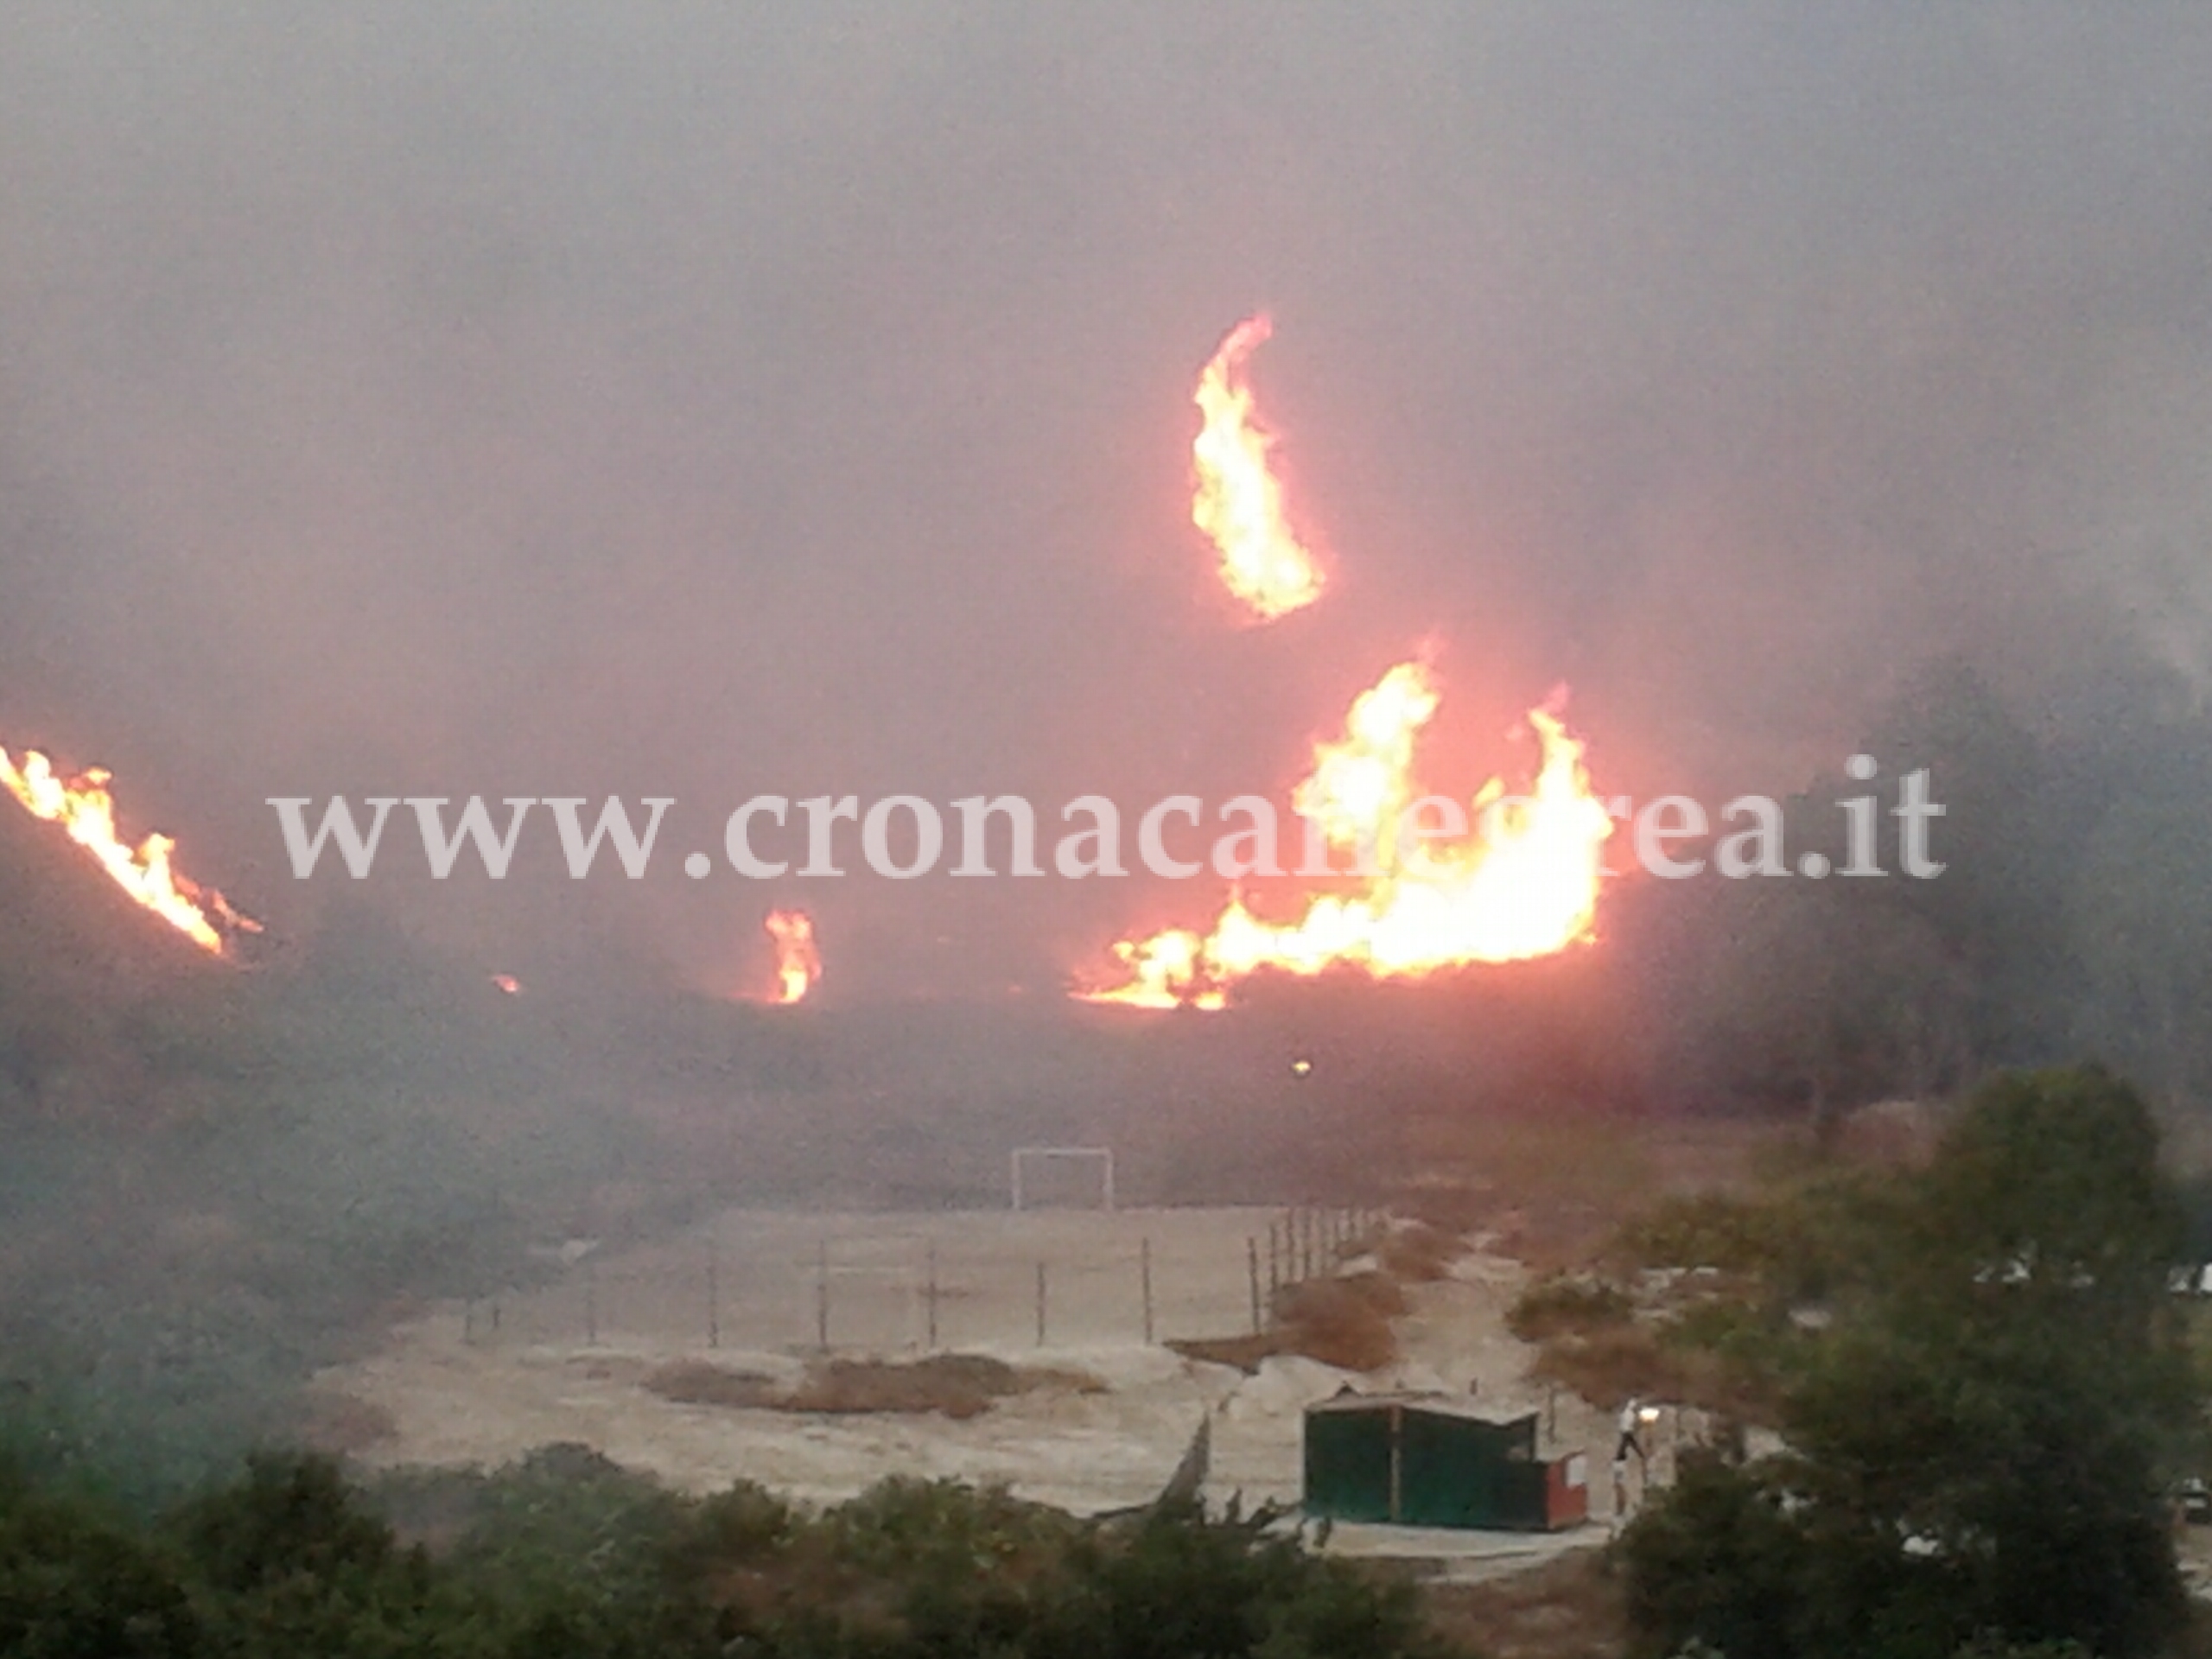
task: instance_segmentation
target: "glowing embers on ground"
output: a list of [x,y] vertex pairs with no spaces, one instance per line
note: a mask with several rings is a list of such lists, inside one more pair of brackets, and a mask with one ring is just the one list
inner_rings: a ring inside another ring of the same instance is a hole
[[1222,578],[1233,594],[1263,620],[1271,620],[1310,605],[1321,595],[1322,578],[1319,563],[1290,529],[1284,514],[1281,487],[1271,465],[1272,435],[1256,422],[1253,396],[1243,373],[1245,359],[1271,334],[1268,319],[1260,315],[1239,323],[1227,336],[1203,372],[1193,398],[1204,420],[1192,448],[1195,483],[1192,519],[1217,549]]
[[1514,796],[1495,778],[1468,804],[1419,794],[1413,767],[1415,741],[1439,706],[1434,675],[1423,663],[1397,665],[1353,702],[1342,740],[1316,745],[1313,768],[1294,791],[1293,806],[1332,855],[1326,890],[1300,894],[1292,920],[1267,920],[1235,892],[1207,931],[1173,928],[1113,946],[1125,975],[1119,983],[1079,994],[1085,1000],[1147,1007],[1222,1007],[1235,983],[1266,968],[1307,976],[1342,963],[1379,979],[1417,977],[1445,968],[1547,956],[1592,938],[1611,815],[1590,787],[1580,744],[1554,714],[1539,708],[1528,715],[1541,758],[1526,792]]
[[810,918],[804,912],[779,910],[769,912],[763,923],[775,946],[777,959],[777,987],[766,1001],[785,1007],[803,1001],[821,976],[822,964]]
[[230,938],[238,932],[260,932],[259,924],[235,911],[217,891],[199,887],[172,867],[173,839],[152,833],[134,849],[121,840],[117,832],[110,772],[96,767],[68,779],[57,775],[48,756],[36,751],[25,752],[20,766],[4,748],[0,748],[0,784],[36,817],[60,824],[134,901],[159,917],[213,955],[224,955]]

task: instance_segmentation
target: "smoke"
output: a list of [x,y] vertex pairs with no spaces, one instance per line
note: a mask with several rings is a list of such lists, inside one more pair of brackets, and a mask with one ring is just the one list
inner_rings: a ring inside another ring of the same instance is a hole
[[[575,13],[493,1],[315,11],[261,2],[104,12],[37,0],[15,8],[0,99],[0,739],[114,766],[124,802],[180,836],[181,858],[280,928],[311,928],[318,899],[284,874],[269,795],[677,794],[674,851],[719,845],[720,814],[750,795],[1279,791],[1352,692],[1418,640],[1440,640],[1448,734],[1475,751],[1564,678],[1605,788],[1790,787],[1836,757],[1887,689],[1932,652],[1963,650],[2009,684],[2091,683],[2134,651],[2205,673],[2212,262],[2200,194],[2212,157],[2212,20],[2188,6],[1868,15],[1838,4],[1689,15],[1616,8],[949,7],[653,5]],[[1047,883],[686,884],[671,857],[651,882],[392,883],[381,899],[503,969],[603,950],[701,985],[768,975],[760,915],[796,899],[817,912],[832,988],[1049,987],[1077,951],[1142,922],[1127,894]],[[1264,303],[1278,333],[1253,372],[1294,483],[1293,507],[1336,565],[1322,604],[1266,631],[1231,628],[1185,514],[1191,378],[1228,323]]]

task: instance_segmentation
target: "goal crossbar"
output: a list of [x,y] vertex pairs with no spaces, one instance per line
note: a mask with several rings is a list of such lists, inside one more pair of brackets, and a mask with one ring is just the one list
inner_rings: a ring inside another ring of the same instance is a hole
[[1026,1207],[1025,1166],[1031,1160],[1084,1161],[1096,1163],[1101,1167],[1103,1209],[1111,1213],[1116,1208],[1115,1161],[1112,1148],[1097,1147],[1033,1146],[1013,1148],[1010,1157],[1010,1185],[1012,1210],[1019,1212]]

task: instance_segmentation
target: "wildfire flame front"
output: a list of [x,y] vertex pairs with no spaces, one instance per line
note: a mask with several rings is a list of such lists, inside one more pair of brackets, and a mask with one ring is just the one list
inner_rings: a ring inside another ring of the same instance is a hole
[[1528,721],[1541,747],[1541,762],[1527,795],[1510,799],[1495,778],[1474,798],[1473,833],[1454,841],[1404,838],[1405,815],[1421,798],[1413,771],[1415,739],[1440,705],[1433,674],[1424,663],[1401,663],[1353,702],[1343,740],[1317,744],[1313,768],[1294,792],[1293,805],[1334,850],[1360,861],[1349,891],[1306,894],[1295,920],[1269,922],[1234,893],[1206,933],[1173,928],[1113,946],[1125,975],[1118,984],[1080,994],[1084,1000],[1145,1007],[1223,1007],[1230,986],[1266,968],[1306,976],[1345,963],[1378,978],[1418,977],[1447,967],[1545,957],[1592,937],[1610,814],[1589,787],[1581,745],[1549,711],[1532,709]]
[[48,757],[36,750],[26,752],[20,766],[0,747],[0,783],[37,818],[63,825],[71,839],[92,855],[112,880],[136,902],[164,920],[212,955],[224,955],[230,934],[261,931],[259,924],[235,910],[216,891],[202,888],[173,868],[174,841],[164,835],[150,834],[134,849],[117,836],[110,772],[95,767],[68,779],[57,775]]

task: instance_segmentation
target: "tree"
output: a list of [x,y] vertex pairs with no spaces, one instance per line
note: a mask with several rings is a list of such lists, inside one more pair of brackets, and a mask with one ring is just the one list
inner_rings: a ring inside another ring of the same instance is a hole
[[221,1634],[222,1650],[248,1656],[380,1654],[404,1649],[410,1630],[421,1628],[432,1581],[429,1560],[420,1552],[400,1549],[389,1526],[372,1512],[331,1460],[319,1456],[263,1454],[251,1459],[244,1478],[188,1504],[171,1519],[170,1529],[198,1582],[197,1605],[205,1624]]
[[1808,1541],[1783,1510],[1781,1495],[1753,1474],[1710,1456],[1687,1459],[1663,1503],[1649,1509],[1623,1539],[1630,1622],[1654,1652],[1675,1653],[1687,1643],[1701,1641],[1729,1659],[1789,1659],[1796,1647]]
[[2196,1404],[2181,1333],[2164,1286],[2180,1238],[2180,1205],[2158,1161],[2158,1134],[2137,1091],[2095,1067],[1999,1076],[1967,1101],[1924,1173],[1901,1173],[1892,1232],[1878,1266],[1780,1389],[1789,1453],[1750,1470],[1699,1474],[1630,1529],[1631,1595],[1650,1619],[1655,1653],[1694,1637],[1745,1653],[1947,1659],[1969,1641],[2077,1642],[2109,1659],[2153,1653],[2177,1627],[2183,1607],[2158,1475],[2172,1446],[2193,1431]]
[[0,1468],[0,1652],[67,1659],[181,1659],[200,1650],[201,1630],[181,1580],[161,1551],[80,1501],[34,1491],[11,1472]]

